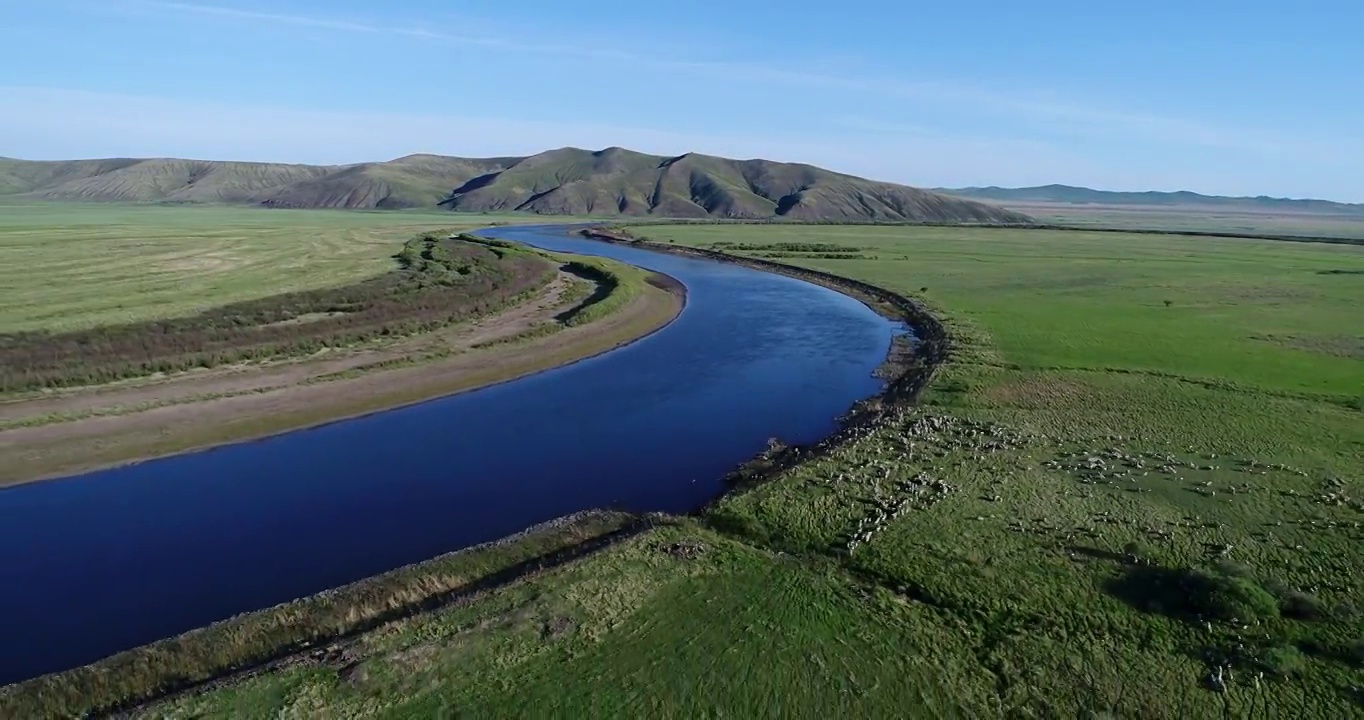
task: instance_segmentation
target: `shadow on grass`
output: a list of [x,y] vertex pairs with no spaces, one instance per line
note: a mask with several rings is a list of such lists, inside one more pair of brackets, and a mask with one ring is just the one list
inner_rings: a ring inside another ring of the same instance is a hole
[[554,316],[555,321],[562,323],[568,323],[574,316],[579,314],[586,308],[604,301],[614,291],[616,284],[615,278],[600,269],[581,263],[571,262],[563,265],[560,269],[583,280],[594,283],[595,287],[589,297]]
[[1130,565],[1121,576],[1107,582],[1104,589],[1112,595],[1141,611],[1158,614],[1182,621],[1196,623],[1215,620],[1248,622],[1260,618],[1278,617],[1279,613],[1278,601],[1271,593],[1240,569],[1229,565],[1220,565],[1211,569],[1171,568],[1149,565]]

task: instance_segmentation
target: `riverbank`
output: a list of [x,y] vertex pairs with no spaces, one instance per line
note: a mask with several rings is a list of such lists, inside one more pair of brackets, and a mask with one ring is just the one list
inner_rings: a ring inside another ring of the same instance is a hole
[[590,511],[552,520],[499,540],[471,547],[268,609],[236,616],[209,626],[110,657],[95,664],[0,688],[0,716],[18,718],[104,717],[188,692],[204,691],[272,671],[303,666],[345,663],[354,638],[389,623],[466,602],[495,588],[557,568],[605,546],[639,535],[655,526],[659,518],[606,511]]
[[[170,693],[188,691],[300,663],[345,664],[347,654],[336,642],[377,625],[366,599],[379,588],[383,597],[398,598],[383,623],[446,605],[432,600],[449,596],[451,584],[442,569],[449,560],[441,558],[363,580],[363,593],[353,588],[324,593],[329,607],[354,609],[345,622],[321,621],[297,602],[244,616],[233,621],[124,653],[87,667],[24,682],[0,693],[0,702],[32,714],[75,714],[123,709],[166,697]],[[945,355],[947,337],[940,327],[919,327],[917,343],[896,343],[879,374],[887,381],[886,391],[849,412],[835,436],[809,447],[773,449],[730,475],[734,483],[778,472],[780,468],[827,451],[913,396]],[[913,324],[932,322],[932,316],[911,301],[873,287],[792,268],[781,268],[784,273],[848,293],[889,318]],[[691,523],[659,517],[611,515],[621,523],[616,532],[598,533],[581,529],[581,519],[571,518],[557,525],[596,539],[586,548],[594,553],[640,534],[658,524]],[[489,565],[477,573],[466,573],[459,578],[488,591],[524,577]],[[248,649],[232,641],[242,626],[269,628]],[[115,687],[105,686],[102,677],[129,677],[127,682]],[[503,540],[497,547],[521,548],[524,541],[514,538]],[[574,561],[589,554],[584,550],[564,559]],[[309,637],[307,646],[299,645],[299,636]],[[141,669],[135,673],[115,671],[131,667]],[[774,270],[759,263],[750,264],[757,269]],[[189,674],[178,671],[185,666],[194,668]],[[321,643],[329,646],[321,651],[313,650]]]
[[32,393],[0,403],[0,451],[8,460],[0,471],[0,486],[31,482],[309,428],[505,382],[602,354],[658,331],[678,316],[685,304],[685,287],[671,278],[598,259],[542,254],[560,266],[553,280],[525,300],[506,309],[426,333],[300,357],[218,367],[49,393]]
[[[729,254],[713,250],[651,241],[637,237],[625,231],[591,226],[578,231],[583,236],[602,241],[627,244],[652,251],[737,265],[788,276],[835,290],[858,300],[887,319],[905,324],[913,334],[911,338],[897,338],[877,375],[887,382],[882,392],[853,406],[840,420],[839,429],[827,438],[808,446],[776,446],[730,473],[725,478],[729,487],[741,491],[760,485],[794,466],[826,455],[913,404],[941,366],[948,362],[952,352],[952,338],[946,325],[923,302],[862,281],[768,259]],[[703,515],[708,506],[696,510]]]
[[914,407],[882,419],[828,452],[712,504],[701,516],[664,523],[541,575],[363,634],[333,660],[310,660],[132,710],[133,717],[277,717],[297,714],[491,717],[620,715],[761,716],[776,708],[800,708],[807,716],[897,716],[907,707],[931,717],[1355,717],[1364,704],[1357,682],[1364,660],[1357,602],[1362,593],[1359,468],[1364,460],[1359,408],[1335,400],[1358,389],[1358,358],[1341,334],[1358,335],[1358,252],[1344,246],[1134,237],[1115,245],[1108,236],[872,228],[697,229],[683,226],[649,231],[651,238],[783,258],[885,287],[943,310],[951,355]]

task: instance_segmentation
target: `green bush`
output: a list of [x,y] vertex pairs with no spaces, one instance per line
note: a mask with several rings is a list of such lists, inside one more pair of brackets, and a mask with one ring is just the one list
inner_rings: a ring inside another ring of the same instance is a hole
[[1278,617],[1279,605],[1274,596],[1249,577],[1221,572],[1195,571],[1189,574],[1186,588],[1191,608],[1206,617],[1224,620],[1238,619],[1244,621],[1262,618]]
[[1305,667],[1306,662],[1304,656],[1297,648],[1290,645],[1277,645],[1266,650],[1260,657],[1260,664],[1266,672],[1283,677],[1299,674]]

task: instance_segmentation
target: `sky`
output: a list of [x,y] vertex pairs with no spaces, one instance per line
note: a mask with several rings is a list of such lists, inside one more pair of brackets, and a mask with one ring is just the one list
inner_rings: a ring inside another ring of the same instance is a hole
[[273,161],[333,164],[389,159],[419,152],[466,156],[523,155],[558,147],[624,147],[668,156],[691,152],[809,163],[878,179],[928,187],[1065,183],[1114,190],[1191,190],[1213,194],[1309,197],[1364,203],[1364,4],[1357,0],[1119,3],[1061,0],[947,2],[770,0],[658,2],[508,0],[0,0],[0,156],[45,160],[119,156]]

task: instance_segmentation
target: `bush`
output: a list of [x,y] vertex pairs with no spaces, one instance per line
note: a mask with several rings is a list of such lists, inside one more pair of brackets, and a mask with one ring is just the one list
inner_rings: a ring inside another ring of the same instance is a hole
[[1266,672],[1283,677],[1299,674],[1304,669],[1306,662],[1304,656],[1297,648],[1290,645],[1279,645],[1267,649],[1260,657],[1260,664]]
[[1279,616],[1279,606],[1274,596],[1249,577],[1218,572],[1195,571],[1189,574],[1186,586],[1191,606],[1195,611],[1207,617],[1223,620],[1237,619],[1242,621]]
[[1174,569],[1134,563],[1123,575],[1107,584],[1109,591],[1138,609],[1192,621],[1215,620],[1232,620],[1249,621],[1279,616],[1279,605],[1275,596],[1239,568],[1232,565],[1216,566],[1211,569]]

